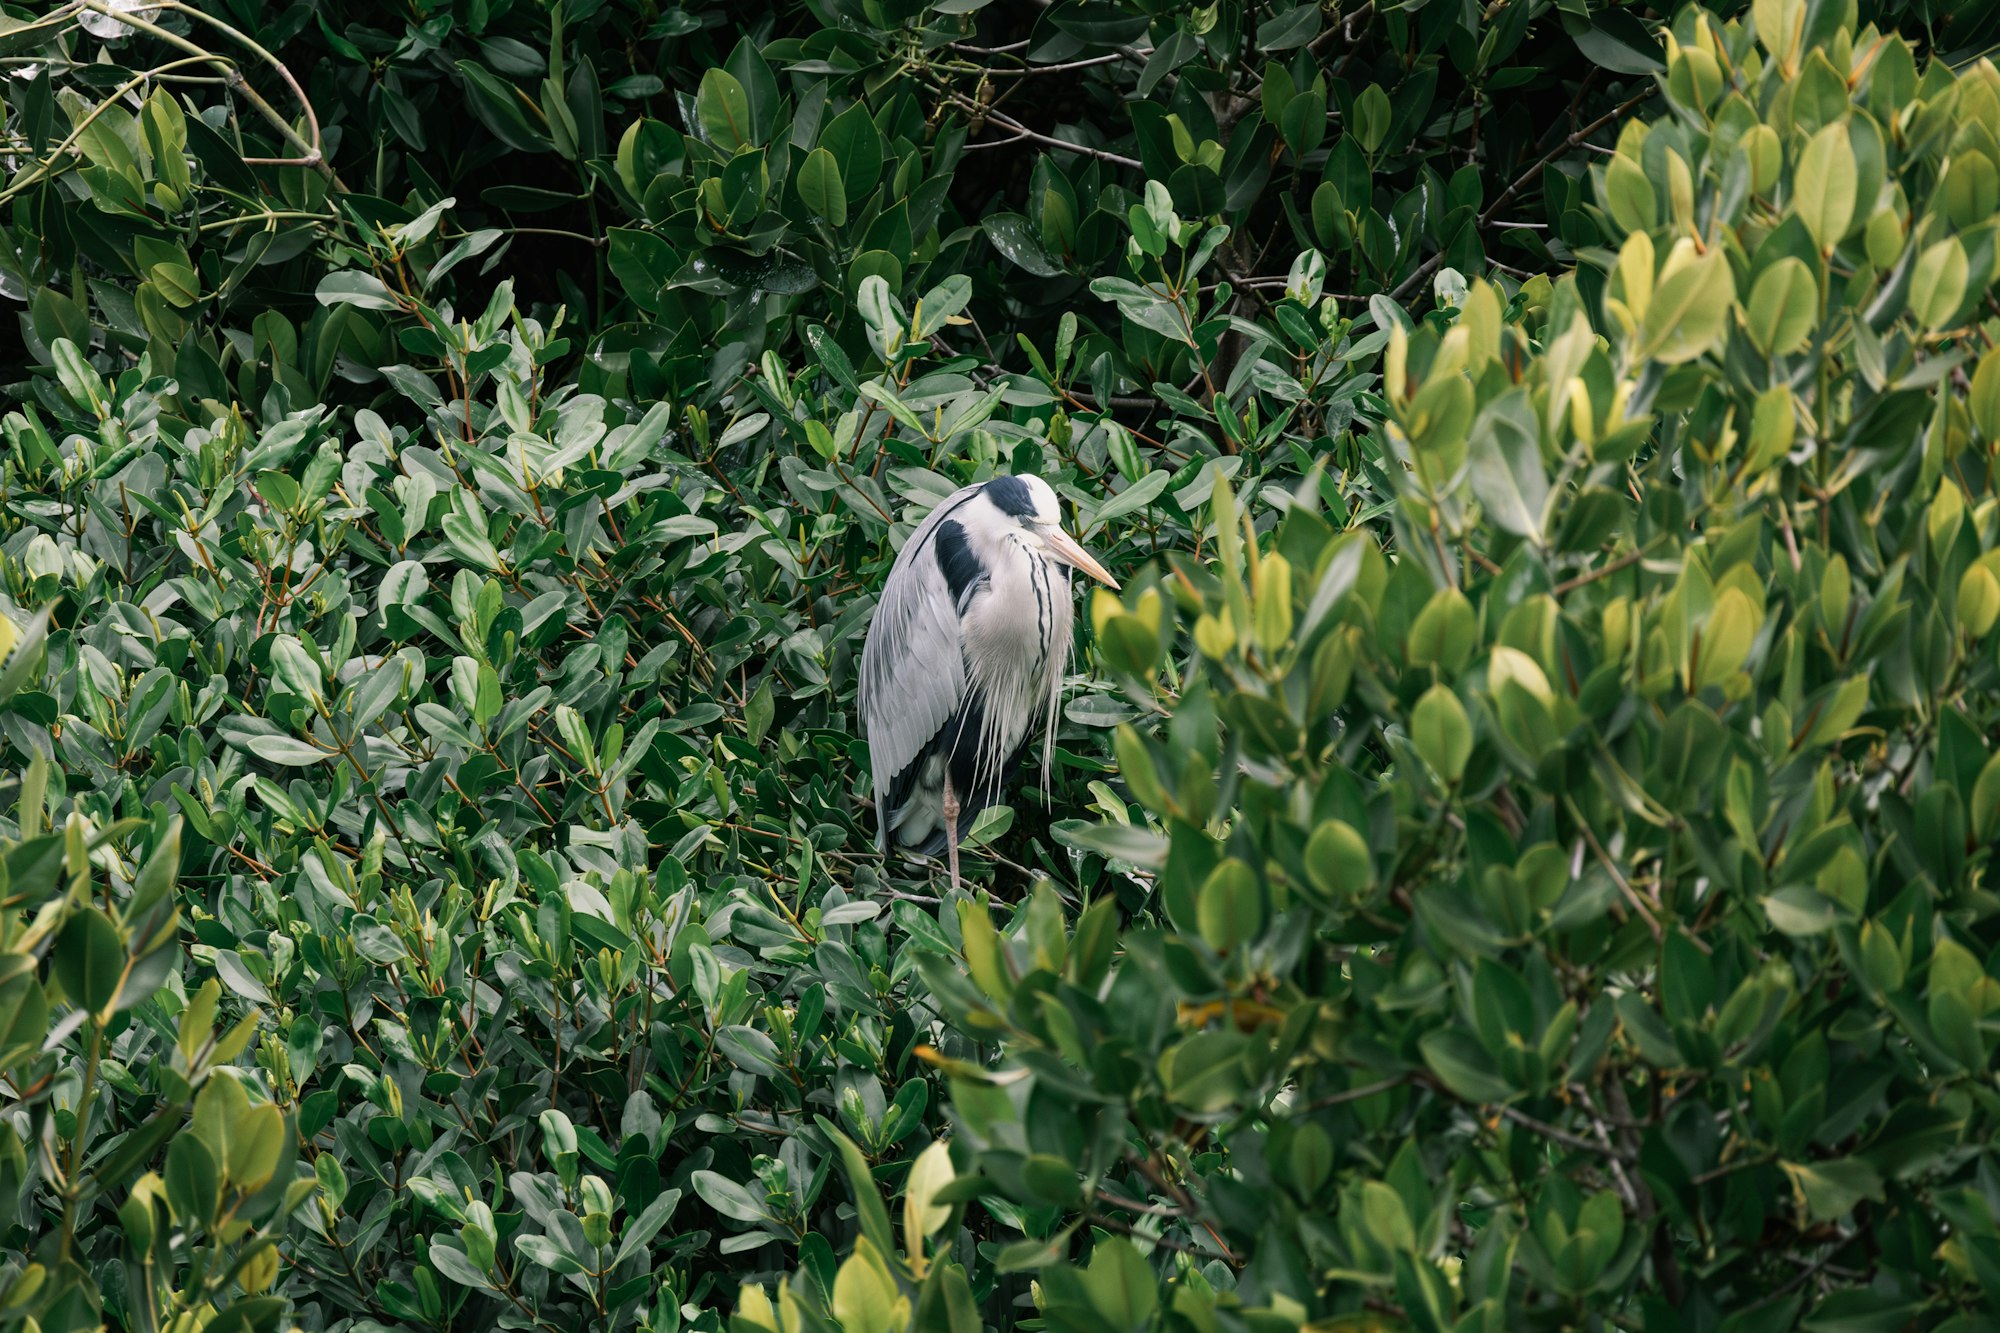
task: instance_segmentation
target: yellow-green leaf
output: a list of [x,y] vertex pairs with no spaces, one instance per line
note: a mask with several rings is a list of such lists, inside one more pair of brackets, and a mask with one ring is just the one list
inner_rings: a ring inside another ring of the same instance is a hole
[[914,1258],[923,1254],[925,1240],[949,1219],[952,1210],[950,1204],[940,1204],[935,1201],[936,1194],[952,1181],[955,1174],[948,1147],[943,1142],[933,1142],[919,1154],[912,1165],[904,1187],[904,1241],[907,1253]]
[[1659,284],[1640,327],[1637,355],[1639,360],[1678,364],[1696,359],[1716,347],[1725,336],[1735,297],[1734,278],[1726,259],[1718,250],[1679,268]]
[[1262,929],[1264,913],[1262,889],[1251,865],[1232,857],[1224,860],[1210,873],[1199,891],[1197,901],[1197,921],[1202,938],[1219,953],[1227,953],[1256,935]]
[[1935,331],[1948,325],[1964,300],[1969,278],[1969,260],[1963,245],[1956,237],[1948,237],[1926,248],[1918,259],[1910,280],[1909,309],[1925,329]]
[[1746,329],[1754,345],[1767,357],[1792,354],[1806,343],[1818,312],[1818,288],[1811,271],[1798,256],[1786,256],[1762,271],[1753,284],[1745,312]]
[[1605,204],[1615,224],[1626,232],[1648,230],[1653,226],[1657,217],[1657,195],[1641,165],[1634,159],[1621,154],[1613,157],[1605,173]]
[[1696,682],[1696,688],[1719,683],[1743,667],[1758,626],[1759,614],[1749,597],[1738,588],[1730,587],[1721,592],[1709,617],[1701,640]]
[[1793,208],[1823,253],[1831,250],[1845,234],[1854,216],[1858,186],[1858,166],[1844,121],[1823,126],[1808,143],[1795,168]]
[[1432,686],[1418,701],[1412,713],[1410,733],[1419,757],[1448,784],[1456,784],[1462,776],[1472,748],[1471,724],[1463,705],[1449,688],[1441,684]]
[[1957,613],[1960,626],[1975,638],[1983,637],[2000,617],[2000,581],[1985,563],[1969,567],[1960,581],[1957,593]]
[[2000,753],[1996,753],[1985,764],[1975,782],[1969,809],[1970,820],[1975,838],[1983,842],[1992,839],[2000,828]]
[[1435,593],[1419,614],[1409,633],[1408,656],[1413,663],[1435,666],[1447,675],[1455,675],[1469,659],[1477,641],[1477,622],[1471,603],[1457,587],[1446,587]]
[[1806,743],[1812,745],[1829,743],[1845,733],[1860,716],[1866,707],[1869,689],[1868,676],[1857,676],[1843,683],[1829,698],[1820,712]]
[[1989,351],[1981,360],[1971,379],[1968,406],[1975,425],[1984,439],[1990,443],[2000,443],[2000,354]]
[[1753,411],[1746,476],[1755,477],[1784,457],[1790,450],[1795,439],[1796,423],[1795,405],[1789,386],[1782,382],[1772,386],[1759,395]]
[[1362,835],[1350,825],[1338,819],[1328,819],[1317,826],[1308,842],[1305,856],[1306,868],[1314,886],[1322,893],[1331,896],[1359,894],[1372,887],[1376,879],[1373,857]]

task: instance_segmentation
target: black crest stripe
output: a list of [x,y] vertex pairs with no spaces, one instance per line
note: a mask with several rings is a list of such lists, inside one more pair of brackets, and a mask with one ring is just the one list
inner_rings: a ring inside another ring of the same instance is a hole
[[1010,476],[999,476],[985,484],[984,493],[1001,511],[1015,518],[1028,518],[1034,516],[1035,508],[1032,494],[1027,484],[1018,477]]

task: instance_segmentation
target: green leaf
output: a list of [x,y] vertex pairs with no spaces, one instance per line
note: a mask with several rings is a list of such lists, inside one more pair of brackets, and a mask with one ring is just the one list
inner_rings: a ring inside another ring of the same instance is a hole
[[133,880],[132,895],[125,910],[130,920],[140,923],[151,909],[173,892],[178,876],[182,852],[183,820],[177,816],[168,823],[165,833],[154,845],[152,852]]
[[48,1000],[35,975],[32,960],[25,955],[12,954],[0,964],[8,969],[0,979],[0,1069],[13,1070],[25,1059],[39,1051],[47,1035],[48,1019]]
[[1772,386],[1759,395],[1754,405],[1749,436],[1749,450],[1745,465],[1745,476],[1754,477],[1780,461],[1790,453],[1796,437],[1797,407],[1788,385],[1781,383]]
[[319,662],[294,635],[279,635],[272,641],[271,654],[272,673],[275,679],[287,689],[304,699],[311,700],[321,698],[323,681]]
[[474,61],[459,60],[454,63],[471,95],[468,100],[480,119],[508,148],[524,152],[548,152],[552,146],[547,136],[535,128],[528,116],[526,98],[512,85],[497,78]]
[[881,134],[864,103],[859,99],[829,122],[821,133],[818,146],[829,150],[838,163],[846,196],[850,201],[866,200],[875,191],[884,166],[885,148]]
[[1263,925],[1263,891],[1252,868],[1242,861],[1230,857],[1221,862],[1202,885],[1197,897],[1199,930],[1204,940],[1219,953],[1227,953],[1255,936]]
[[273,1177],[285,1148],[287,1129],[284,1116],[276,1106],[267,1103],[251,1107],[238,1116],[230,1128],[226,1168],[226,1175],[232,1184],[246,1192],[258,1191]]
[[1066,820],[1051,829],[1058,842],[1145,868],[1157,868],[1166,861],[1168,843],[1166,837],[1153,830],[1139,826],[1115,823],[1090,825]]
[[194,305],[201,297],[201,280],[192,268],[184,264],[167,262],[154,265],[149,271],[149,278],[156,288],[174,306],[184,308]]
[[1119,7],[1110,5],[1069,5],[1058,6],[1051,14],[1051,20],[1056,28],[1086,43],[1109,46],[1134,42],[1144,36],[1151,22],[1146,13],[1122,11]]
[[86,905],[74,911],[57,937],[52,954],[52,973],[72,1001],[91,1013],[103,1012],[116,997],[125,971],[126,949],[118,928],[101,909]]
[[453,1282],[477,1290],[493,1290],[491,1283],[461,1250],[454,1248],[441,1237],[433,1236],[429,1242],[428,1257],[431,1267]]
[[1245,1088],[1248,1075],[1244,1065],[1245,1048],[1242,1034],[1229,1030],[1198,1033],[1168,1048],[1160,1058],[1159,1072],[1168,1099],[1198,1114],[1211,1114],[1232,1104]]
[[1984,843],[2000,835],[2000,752],[1996,752],[1982,767],[1970,797],[1968,812],[1974,837]]
[[569,1253],[548,1236],[538,1235],[526,1235],[517,1238],[516,1245],[521,1256],[530,1262],[559,1274],[582,1274],[588,1271],[580,1258]]
[[1755,280],[1744,313],[1747,332],[1754,345],[1767,357],[1793,354],[1805,345],[1818,318],[1818,286],[1803,260],[1794,255],[1787,255],[1766,268]]
[[1125,488],[1092,513],[1090,520],[1083,528],[1082,535],[1087,536],[1105,529],[1114,521],[1149,508],[1166,489],[1172,478],[1168,472],[1162,470],[1149,473]]
[[1823,253],[1828,252],[1845,236],[1853,220],[1857,203],[1858,167],[1845,122],[1825,125],[1809,140],[1794,171],[1793,209]]
[[1840,923],[1842,916],[1839,904],[1814,889],[1794,886],[1782,889],[1764,899],[1764,905],[1772,926],[1787,935],[1805,937],[1821,934]]
[[1122,1237],[1114,1236],[1098,1241],[1082,1280],[1092,1305],[1106,1330],[1127,1330],[1146,1325],[1159,1305],[1159,1284],[1151,1268],[1133,1245]]
[[856,1250],[837,1270],[832,1289],[832,1312],[844,1330],[892,1329],[898,1326],[895,1311],[898,1290],[879,1257],[880,1251],[866,1235],[857,1243]]
[[1865,676],[1857,676],[1843,682],[1829,691],[1808,715],[1812,729],[1803,742],[1809,746],[1828,744],[1837,739],[1853,726],[1867,707],[1869,694],[1869,679]]
[[1786,1161],[1779,1163],[1791,1180],[1798,1206],[1812,1224],[1846,1218],[1862,1200],[1885,1201],[1884,1183],[1879,1174],[1866,1160],[1857,1156],[1805,1164]]
[[1492,521],[1505,531],[1529,539],[1536,547],[1544,544],[1543,521],[1548,501],[1549,483],[1542,459],[1539,420],[1523,390],[1515,389],[1487,404],[1475,420],[1468,440],[1468,481]]
[[1465,666],[1478,642],[1477,618],[1472,604],[1457,587],[1445,587],[1435,592],[1411,625],[1407,641],[1409,658],[1413,663],[1436,666],[1444,678],[1453,677]]
[[1256,31],[1256,45],[1261,51],[1274,52],[1294,49],[1310,42],[1320,32],[1321,20],[1319,7],[1315,2],[1298,5],[1261,23]]
[[60,384],[74,403],[96,415],[102,416],[106,409],[102,383],[95,371],[74,343],[65,338],[54,341],[51,351]]
[[1371,83],[1355,100],[1349,120],[1349,131],[1365,153],[1374,154],[1385,141],[1392,118],[1392,110],[1387,93],[1378,85]]
[[1919,256],[1911,276],[1909,290],[1909,309],[1927,330],[1939,330],[1950,324],[1966,297],[1970,270],[1966,249],[1957,237],[1947,237],[1925,249]]
[[1474,1039],[1462,1032],[1441,1030],[1428,1033],[1419,1042],[1426,1065],[1454,1095],[1466,1101],[1483,1104],[1503,1101],[1512,1095],[1512,1090],[1493,1068],[1486,1054]]
[[221,1174],[212,1154],[199,1136],[184,1132],[172,1139],[166,1156],[164,1176],[168,1200],[177,1221],[187,1226],[206,1226],[213,1217],[220,1197]]
[[1677,365],[1695,359],[1718,347],[1727,333],[1735,297],[1734,279],[1727,258],[1719,251],[1715,251],[1684,265],[1659,284],[1640,323],[1636,358]]
[[1420,757],[1447,785],[1456,785],[1463,775],[1472,750],[1473,737],[1470,719],[1455,693],[1444,684],[1435,684],[1420,698],[1412,711],[1410,726],[1411,739]]
[[937,1202],[938,1193],[952,1182],[955,1175],[949,1148],[941,1142],[933,1142],[917,1155],[904,1186],[904,1232],[906,1251],[913,1256],[924,1254],[926,1239],[937,1231],[951,1216],[951,1206]]
[[462,490],[454,494],[454,507],[444,515],[442,526],[445,537],[455,551],[470,564],[486,570],[500,570],[503,566],[502,560],[488,533],[484,515],[478,512]]
[[726,153],[734,153],[754,145],[749,97],[742,83],[727,70],[712,66],[703,75],[696,94],[697,120],[704,137]]
[[1177,343],[1193,346],[1193,321],[1181,303],[1158,288],[1147,288],[1121,278],[1098,278],[1089,285],[1093,293],[1113,302],[1126,318]]
[[710,1207],[724,1216],[739,1221],[754,1223],[768,1222],[772,1219],[761,1202],[741,1185],[712,1171],[701,1170],[693,1172],[690,1179],[696,1194]]
[[1588,22],[1564,22],[1579,50],[1596,65],[1620,74],[1646,76],[1662,72],[1665,67],[1659,42],[1640,19],[1627,10],[1607,7],[1598,11]]
[[336,753],[295,738],[275,735],[256,735],[242,744],[248,752],[267,762],[283,766],[302,766],[320,763],[334,757]]
[[1315,887],[1331,898],[1364,894],[1375,885],[1376,877],[1373,855],[1359,832],[1344,821],[1335,819],[1322,822],[1315,828],[1306,848],[1305,859],[1308,872]]
[[618,1249],[613,1259],[614,1266],[622,1263],[645,1250],[671,1218],[682,1196],[679,1189],[668,1189],[656,1197],[638,1216],[627,1221],[620,1231]]
[[1626,232],[1648,232],[1657,220],[1657,195],[1641,164],[1622,153],[1612,158],[1606,169],[1604,192],[1604,202],[1615,223]]
[[1990,443],[2000,442],[2000,354],[1988,352],[1981,360],[1971,378],[1968,405],[1974,422],[1983,438]]
[[864,1156],[859,1147],[821,1115],[814,1118],[821,1130],[833,1143],[853,1194],[863,1236],[883,1255],[896,1253],[890,1218]]
[[368,310],[395,311],[404,307],[380,279],[357,270],[341,270],[323,277],[316,290],[316,296],[322,305],[349,304]]
[[849,358],[823,325],[811,325],[806,330],[807,341],[820,365],[837,384],[849,392],[858,395],[860,391],[860,382]]
[[801,201],[811,214],[833,227],[843,227],[847,220],[847,198],[837,161],[828,149],[820,147],[807,154],[797,171],[796,182]]

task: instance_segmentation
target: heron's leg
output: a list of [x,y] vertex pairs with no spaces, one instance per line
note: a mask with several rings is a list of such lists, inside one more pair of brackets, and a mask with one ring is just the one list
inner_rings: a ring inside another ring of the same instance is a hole
[[959,887],[958,819],[961,807],[947,770],[943,785],[942,811],[947,833],[947,848],[950,886],[955,893]]

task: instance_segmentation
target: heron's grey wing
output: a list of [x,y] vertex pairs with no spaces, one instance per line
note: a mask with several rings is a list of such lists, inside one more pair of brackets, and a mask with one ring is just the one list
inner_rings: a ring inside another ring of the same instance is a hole
[[977,484],[952,494],[924,520],[897,556],[871,621],[862,653],[858,703],[870,750],[879,831],[886,831],[893,812],[886,807],[891,783],[949,723],[963,701],[965,681],[959,610],[937,558],[935,538],[939,523],[981,490]]

